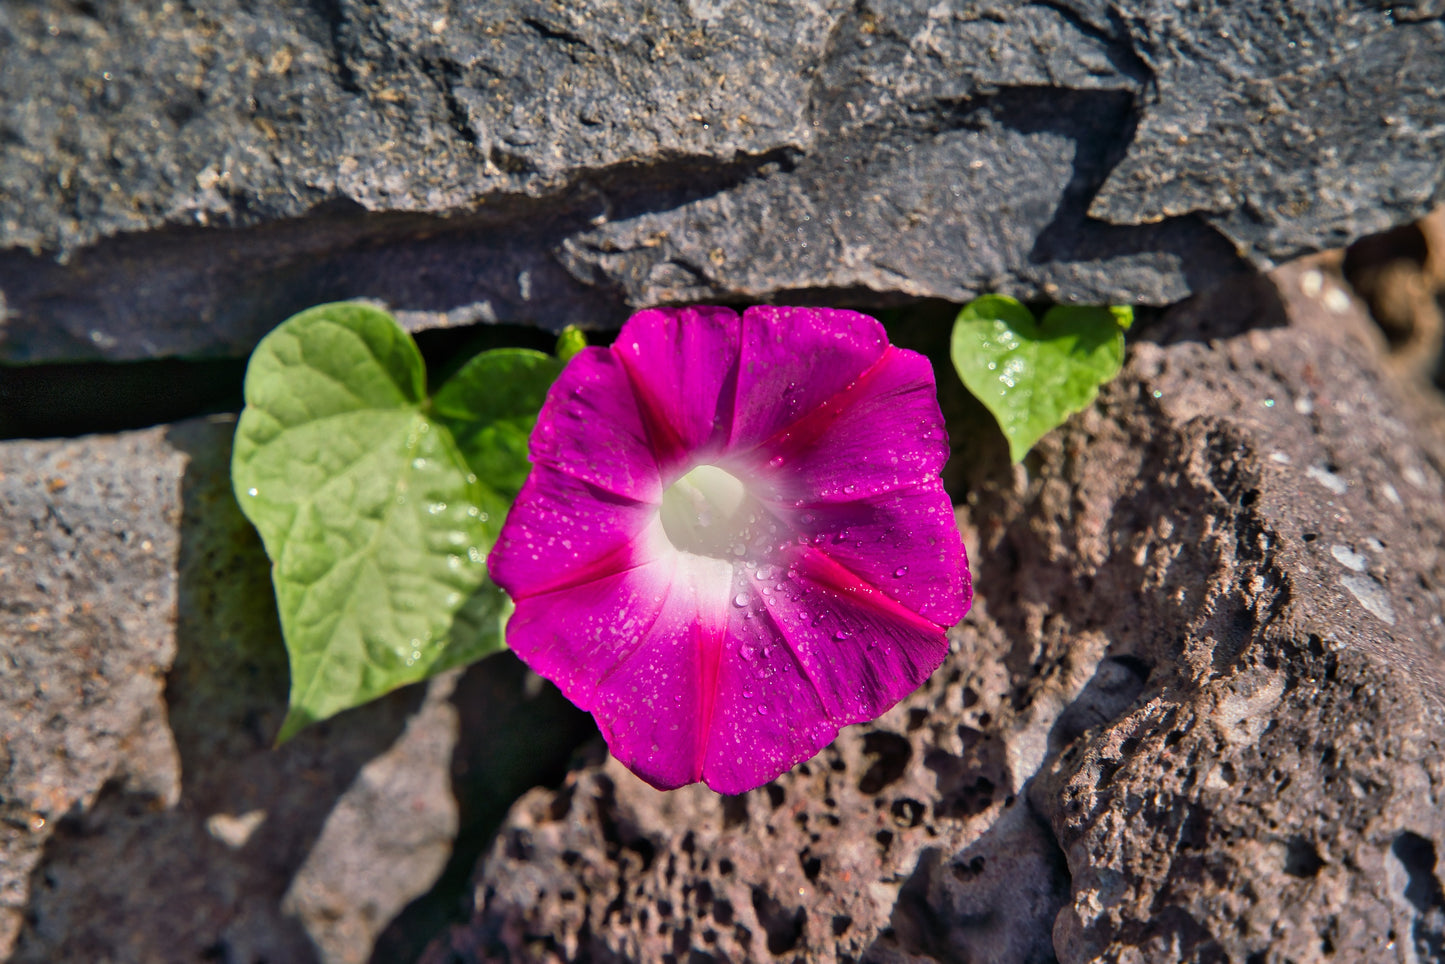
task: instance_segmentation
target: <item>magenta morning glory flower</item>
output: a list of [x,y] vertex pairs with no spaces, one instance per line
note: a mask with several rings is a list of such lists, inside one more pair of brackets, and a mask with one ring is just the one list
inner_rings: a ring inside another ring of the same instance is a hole
[[939,475],[949,448],[927,359],[888,344],[882,325],[865,315],[838,310],[756,307],[743,312],[708,308],[647,310],[631,317],[611,348],[589,348],[574,357],[551,389],[531,439],[532,468],[488,561],[493,578],[516,602],[506,633],[511,649],[580,707],[593,713],[615,757],[652,785],[665,790],[700,780],[719,792],[737,793],[759,786],[826,746],[842,726],[876,718],[929,677],[947,654],[946,630],[966,613],[972,595],[962,544]]

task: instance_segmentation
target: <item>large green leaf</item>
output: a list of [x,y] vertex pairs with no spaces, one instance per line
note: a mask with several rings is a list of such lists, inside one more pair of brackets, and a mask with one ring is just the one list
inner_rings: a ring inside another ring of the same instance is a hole
[[451,431],[465,459],[478,477],[510,500],[515,497],[529,472],[528,441],[547,390],[560,372],[563,363],[553,356],[527,349],[498,349],[479,354],[456,372],[432,398],[432,415]]
[[1020,462],[1039,438],[1094,401],[1100,386],[1116,376],[1124,356],[1123,330],[1133,318],[1128,308],[1055,306],[1039,322],[1022,303],[1004,296],[988,295],[969,303],[961,310],[952,333],[951,359],[963,383],[995,416],[1007,439],[1012,460]]
[[311,309],[289,319],[263,340],[252,357],[245,381],[246,408],[238,425],[232,465],[233,486],[242,509],[260,532],[273,565],[273,580],[291,667],[291,703],[279,737],[282,741],[306,725],[448,667],[471,661],[502,646],[501,628],[509,603],[486,579],[485,558],[509,499],[478,479],[446,425],[425,413],[423,362],[411,338],[384,311],[358,304],[333,304]]

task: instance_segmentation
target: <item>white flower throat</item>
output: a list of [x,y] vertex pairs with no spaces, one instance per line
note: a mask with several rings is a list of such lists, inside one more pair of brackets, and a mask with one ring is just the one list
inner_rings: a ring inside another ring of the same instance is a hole
[[680,551],[717,558],[732,558],[747,543],[756,515],[749,514],[746,503],[750,502],[746,487],[740,479],[723,469],[711,464],[702,464],[692,469],[665,490],[661,500],[660,518],[663,529],[672,545]]

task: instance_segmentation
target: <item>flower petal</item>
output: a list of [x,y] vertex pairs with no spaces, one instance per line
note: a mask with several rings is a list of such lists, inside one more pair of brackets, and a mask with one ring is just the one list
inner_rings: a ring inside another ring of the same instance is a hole
[[530,455],[534,464],[549,464],[568,474],[619,495],[644,502],[658,503],[662,489],[657,459],[626,371],[617,356],[607,348],[588,348],[572,358],[549,391],[531,438]]
[[880,592],[814,549],[799,547],[795,562],[762,598],[765,610],[818,692],[820,700],[835,725],[844,725],[875,718],[922,683],[941,663],[949,650],[945,630]]
[[836,736],[838,729],[790,646],[783,641],[754,588],[739,593],[748,603],[733,615],[717,677],[717,691],[702,775],[708,786],[719,793],[736,794],[755,788],[815,754]]
[[654,309],[635,314],[622,329],[613,348],[629,374],[665,474],[669,468],[719,447],[732,423],[741,324],[736,313],[723,307],[701,307],[684,309]]
[[770,437],[848,386],[881,357],[887,345],[886,334],[877,320],[855,312],[826,309],[775,307],[746,308],[743,316],[736,402],[729,447],[736,450],[747,449]]
[[757,786],[816,753],[834,739],[842,726],[875,718],[911,692],[941,664],[949,649],[945,631],[871,588],[812,549],[798,549],[792,567],[758,566],[736,598],[746,604],[735,608],[717,675],[717,688],[702,776],[710,787],[722,793],[739,793]]
[[813,408],[800,419],[740,457],[755,480],[753,494],[785,504],[851,501],[922,483],[937,476],[948,456],[948,439],[938,404],[931,365],[923,355],[889,347],[876,364],[838,393]]
[[801,509],[778,510],[779,517],[805,534],[810,545],[869,584],[936,624],[949,627],[963,618],[973,595],[962,542],[949,498],[936,475],[916,485],[881,496],[847,503],[816,503]]
[[703,762],[711,735],[719,668],[728,636],[728,597],[734,578],[733,567],[719,560],[679,553],[673,564],[671,586],[655,622],[625,658],[598,681],[593,712],[614,756],[655,788],[670,789],[703,779]]
[[658,526],[658,507],[620,496],[563,472],[549,464],[534,465],[508,516],[488,561],[490,578],[518,600],[628,569],[655,558],[659,534],[650,530]]

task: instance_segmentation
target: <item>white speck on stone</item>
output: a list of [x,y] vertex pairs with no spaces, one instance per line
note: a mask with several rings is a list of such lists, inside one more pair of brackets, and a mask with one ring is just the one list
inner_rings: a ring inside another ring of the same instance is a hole
[[1407,482],[1419,489],[1426,489],[1429,484],[1423,472],[1417,466],[1411,465],[1402,469],[1402,475]]
[[1306,397],[1296,398],[1293,404],[1297,413],[1303,415],[1308,415],[1312,414],[1314,407],[1312,400]]
[[238,815],[219,813],[213,815],[206,820],[206,829],[211,836],[233,850],[240,850],[268,816],[265,810],[257,809]]
[[1334,494],[1341,495],[1347,491],[1348,483],[1338,475],[1325,469],[1315,466],[1311,466],[1306,471],[1307,475],[1319,483]]
[[1303,273],[1300,279],[1300,289],[1307,297],[1314,298],[1319,296],[1324,286],[1324,276],[1321,271],[1313,269]]
[[1340,584],[1351,593],[1362,606],[1382,621],[1391,626],[1395,625],[1395,615],[1388,595],[1383,586],[1372,577],[1365,575],[1346,574],[1340,577]]
[[1381,488],[1382,494],[1392,503],[1397,506],[1403,505],[1402,500],[1396,489],[1389,483],[1384,483]]
[[1343,314],[1347,312],[1350,306],[1349,296],[1339,288],[1332,287],[1322,296],[1322,303],[1327,310],[1337,314]]
[[1367,566],[1367,560],[1364,555],[1356,552],[1341,544],[1331,545],[1331,553],[1339,563],[1356,572],[1364,572]]
[[1366,547],[1373,552],[1382,554],[1385,550],[1385,545],[1377,539],[1373,538],[1366,538],[1365,543]]
[[1291,464],[1291,459],[1285,452],[1270,452],[1269,459],[1273,462],[1283,465],[1287,465]]

